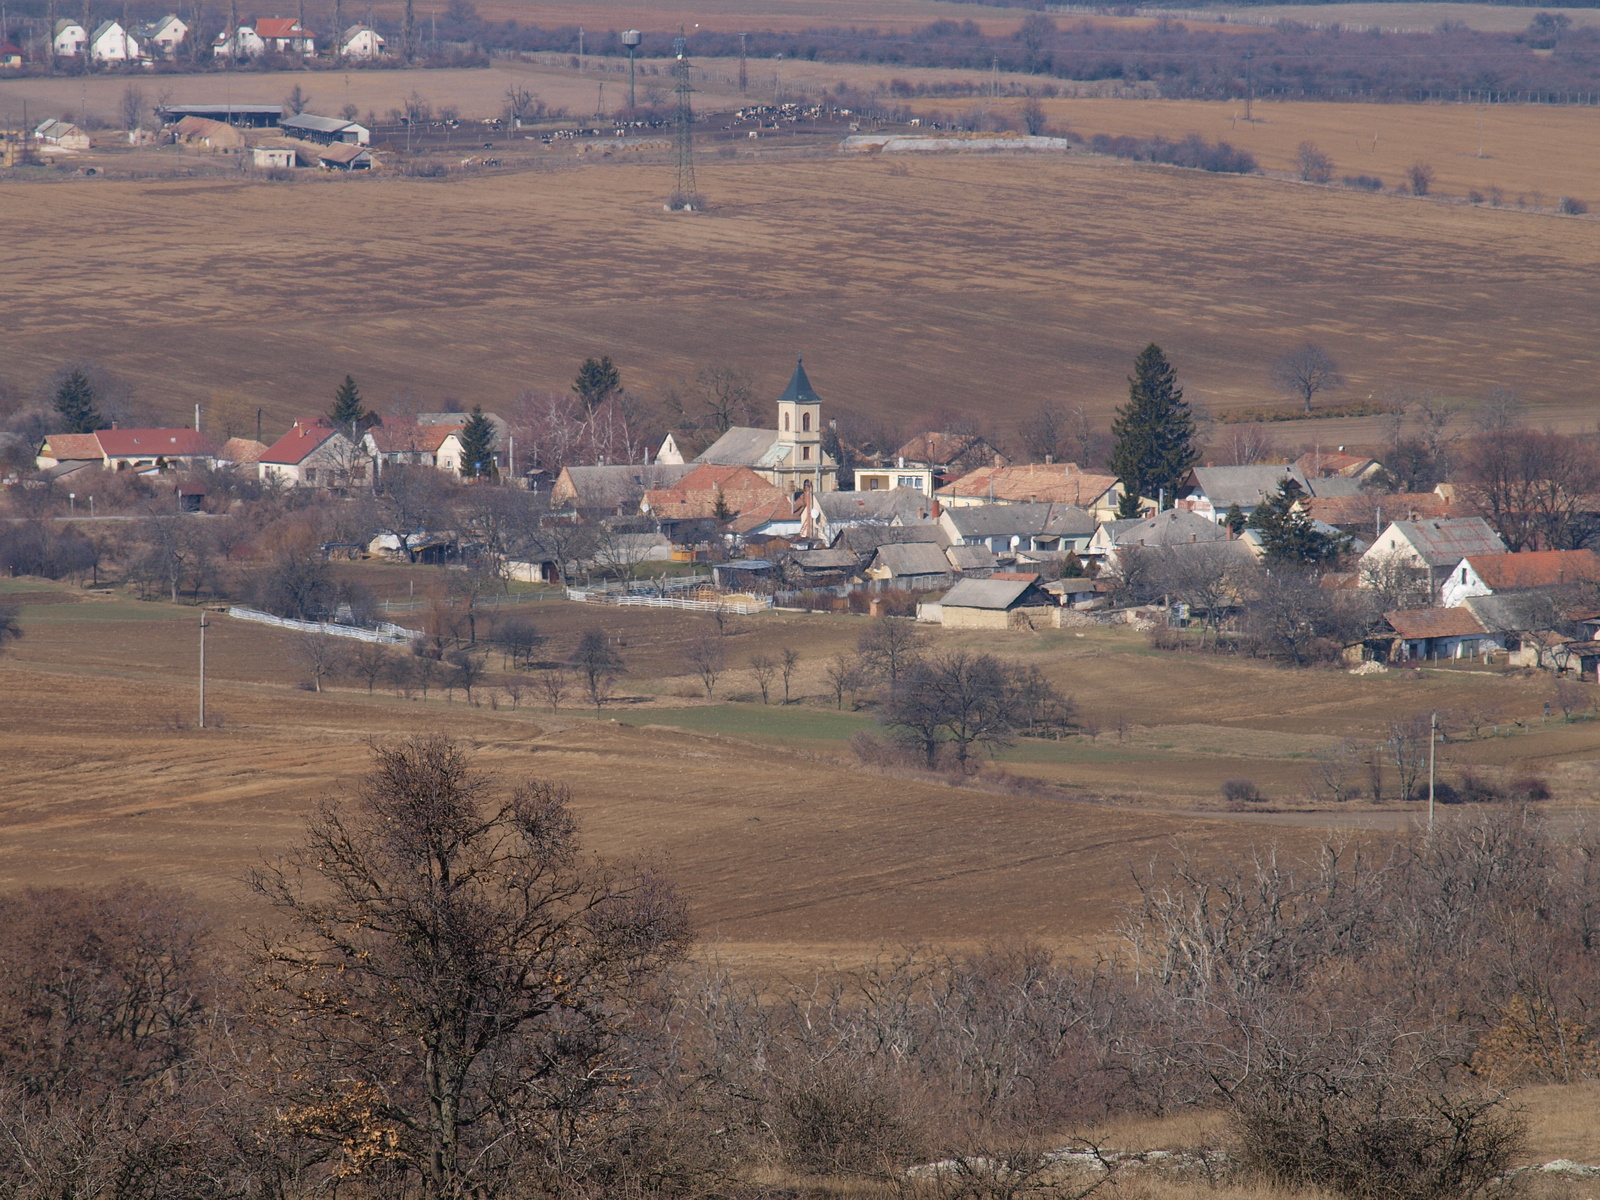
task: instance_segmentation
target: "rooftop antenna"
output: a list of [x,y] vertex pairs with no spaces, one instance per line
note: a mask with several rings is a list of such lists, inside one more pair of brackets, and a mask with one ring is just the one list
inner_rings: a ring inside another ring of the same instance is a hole
[[673,190],[666,206],[669,211],[695,211],[702,206],[695,182],[693,159],[693,146],[690,68],[687,56],[687,40],[680,25],[680,32],[674,43],[675,63],[672,69],[677,81],[675,91],[677,99],[675,121],[675,170]]

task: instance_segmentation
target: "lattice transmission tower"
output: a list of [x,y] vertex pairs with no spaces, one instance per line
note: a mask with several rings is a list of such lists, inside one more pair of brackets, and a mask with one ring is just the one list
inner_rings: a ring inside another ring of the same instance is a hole
[[690,66],[688,58],[686,38],[680,26],[680,33],[674,43],[676,60],[672,70],[676,78],[675,149],[675,172],[673,189],[667,204],[668,210],[685,211],[697,211],[702,207],[695,180],[693,156],[693,113],[691,102]]

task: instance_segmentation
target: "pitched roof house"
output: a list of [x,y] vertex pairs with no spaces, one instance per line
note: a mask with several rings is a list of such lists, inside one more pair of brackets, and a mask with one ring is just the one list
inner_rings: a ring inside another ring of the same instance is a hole
[[1467,598],[1600,581],[1600,558],[1591,549],[1532,551],[1463,557],[1441,585],[1441,602],[1447,607],[1459,606]]
[[438,466],[438,455],[446,439],[462,430],[463,424],[439,425],[400,421],[386,421],[367,430],[362,437],[362,449],[373,460],[379,473],[389,466],[407,465]]
[[57,56],[74,57],[83,53],[89,35],[82,24],[67,18],[56,20],[52,36],[54,52]]
[[255,465],[268,449],[266,444],[253,439],[237,437],[226,440],[218,451],[217,460],[219,464],[228,463],[240,466]]
[[1485,644],[1501,645],[1501,640],[1491,634],[1473,613],[1464,608],[1424,608],[1388,612],[1384,617],[1399,636],[1400,642],[1394,657],[1406,660],[1417,660],[1470,657],[1481,651]]
[[865,572],[868,578],[891,587],[914,589],[929,589],[943,586],[954,579],[955,571],[940,545],[930,542],[907,542],[879,545]]
[[0,68],[9,68],[20,67],[23,63],[24,59],[22,50],[18,46],[0,36]]
[[1084,551],[1097,528],[1095,518],[1085,510],[1066,505],[1028,503],[944,509],[938,521],[955,543],[968,546],[983,545],[998,553],[1016,550],[1061,550]]
[[46,437],[36,461],[42,470],[66,462],[98,462],[107,470],[147,470],[156,468],[210,466],[219,453],[216,445],[200,433],[188,428],[112,429],[87,434],[56,434]]
[[1293,463],[1306,479],[1313,480],[1335,476],[1364,481],[1370,479],[1382,472],[1382,464],[1370,457],[1348,454],[1341,447],[1336,451],[1313,450],[1303,454]]
[[1099,526],[1087,547],[1088,554],[1105,555],[1121,549],[1158,548],[1184,544],[1217,542],[1229,539],[1226,528],[1204,516],[1189,510],[1178,508],[1155,514],[1147,518],[1106,522]]
[[1001,503],[1052,503],[1086,509],[1099,520],[1112,519],[1122,496],[1122,484],[1113,476],[1082,472],[1075,463],[1062,463],[979,468],[938,489],[935,494],[945,508]]
[[263,482],[272,482],[291,487],[337,488],[362,483],[366,477],[367,458],[359,446],[321,419],[297,420],[293,427],[267,450],[258,461],[259,476]]
[[[1342,496],[1316,494],[1302,498],[1297,505],[1310,518],[1344,529],[1371,530],[1374,537],[1380,534],[1385,520],[1403,519],[1413,521],[1449,519],[1459,515],[1456,505],[1437,492],[1421,493],[1375,494],[1370,493]],[[1320,486],[1318,481],[1312,480],[1314,487]]]
[[1310,494],[1312,490],[1305,476],[1297,466],[1285,464],[1194,468],[1178,490],[1178,505],[1215,522],[1223,521],[1230,509],[1236,506],[1248,518],[1260,504],[1277,494],[1284,480],[1291,480],[1303,493]]
[[1453,567],[1465,557],[1504,554],[1507,547],[1496,531],[1481,517],[1392,521],[1359,559],[1358,570],[1365,581],[1396,568],[1436,572]]
[[130,31],[117,20],[108,20],[100,23],[89,38],[89,54],[93,60],[103,62],[137,60],[141,54],[140,44]]
[[303,27],[297,18],[272,17],[268,18],[257,18],[254,23],[254,31],[266,50],[273,53],[296,54],[309,57],[315,54],[315,42],[313,32]]
[[173,58],[189,32],[189,26],[175,14],[169,13],[154,21],[138,26],[136,32],[151,57]]
[[581,512],[618,514],[638,512],[647,490],[671,488],[696,468],[692,465],[623,465],[564,467],[551,490],[552,505],[573,507]]
[[358,24],[350,27],[343,31],[338,40],[338,54],[342,57],[352,59],[370,59],[382,57],[386,52],[386,40],[374,30],[365,25]]

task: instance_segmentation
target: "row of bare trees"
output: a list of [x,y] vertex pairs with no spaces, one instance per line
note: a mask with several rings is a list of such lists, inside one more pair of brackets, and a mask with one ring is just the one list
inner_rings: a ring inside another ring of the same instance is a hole
[[421,737],[377,749],[368,775],[312,816],[302,843],[249,876],[262,916],[240,938],[176,892],[142,885],[37,890],[0,899],[0,1187],[7,1197],[403,1197],[768,1196],[762,1179],[853,1176],[862,1195],[988,1198],[1081,1196],[1114,1160],[1070,1133],[1112,1115],[1220,1107],[1229,1119],[1228,1171],[1373,1200],[1440,1200],[1477,1194],[1508,1167],[1523,1132],[1504,1088],[1600,1074],[1592,994],[1600,979],[1600,848],[1587,835],[1554,837],[1524,809],[1505,808],[1377,845],[1324,845],[1302,861],[1263,851],[1222,863],[1179,846],[1137,874],[1139,897],[1102,960],[1079,965],[1019,943],[956,956],[916,950],[786,986],[684,961],[692,937],[684,901],[655,869],[584,854],[567,789],[549,781],[497,779],[447,738]]

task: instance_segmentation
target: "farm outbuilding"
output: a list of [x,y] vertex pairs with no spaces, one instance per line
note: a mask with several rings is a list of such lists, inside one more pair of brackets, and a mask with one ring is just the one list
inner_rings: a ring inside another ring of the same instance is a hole
[[357,145],[332,145],[318,153],[318,160],[323,169],[338,170],[370,170],[374,162],[369,151]]
[[1055,600],[1038,586],[1038,576],[1029,574],[1017,574],[1008,578],[964,579],[949,590],[939,604],[941,623],[948,627],[1004,629],[1009,627],[1012,613],[1021,608],[1045,608],[1053,605]]
[[252,165],[259,169],[270,169],[293,168],[296,164],[296,154],[293,149],[276,147],[258,146],[252,148]]
[[302,113],[292,116],[282,117],[278,123],[279,128],[289,135],[328,145],[340,143],[364,146],[370,144],[370,133],[367,128],[351,121]]

